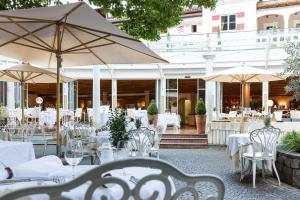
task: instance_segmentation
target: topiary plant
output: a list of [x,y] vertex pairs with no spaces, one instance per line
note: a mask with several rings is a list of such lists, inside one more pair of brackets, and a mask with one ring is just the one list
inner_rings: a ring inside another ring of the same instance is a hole
[[200,98],[196,105],[195,110],[195,114],[198,115],[205,115],[206,113],[206,109],[205,104],[202,98]]
[[147,113],[150,115],[154,115],[158,114],[158,110],[155,100],[152,100],[149,105],[147,109]]
[[112,142],[114,146],[117,146],[118,141],[124,140],[128,140],[129,138],[128,132],[126,131],[126,127],[127,123],[125,115],[125,111],[121,109],[121,110],[116,109],[111,115],[108,120],[107,125],[109,128],[110,129]]
[[271,122],[271,117],[270,116],[266,116],[264,119],[264,125],[266,126],[270,126]]

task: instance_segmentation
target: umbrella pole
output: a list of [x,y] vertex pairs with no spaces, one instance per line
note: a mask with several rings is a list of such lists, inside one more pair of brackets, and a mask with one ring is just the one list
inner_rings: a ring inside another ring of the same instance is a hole
[[25,101],[24,86],[25,83],[23,82],[21,82],[21,109],[22,113],[21,124],[24,124],[25,120],[24,107]]
[[56,91],[56,126],[56,153],[58,156],[61,152],[61,145],[60,128],[60,116],[59,118],[60,112],[59,113],[60,105],[60,71],[62,64],[62,59],[60,54],[58,54],[56,55],[57,61],[57,74]]
[[242,92],[241,96],[242,94],[241,103],[241,113],[240,128],[240,133],[242,133],[244,128],[244,123],[243,125],[244,119],[244,114],[243,116],[244,106],[244,99],[245,87],[244,89],[245,85],[245,83],[243,80],[241,84],[242,88]]

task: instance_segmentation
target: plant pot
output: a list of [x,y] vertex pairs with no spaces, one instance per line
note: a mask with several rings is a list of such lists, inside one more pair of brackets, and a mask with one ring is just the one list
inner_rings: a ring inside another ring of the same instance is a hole
[[149,124],[153,124],[154,128],[158,127],[157,126],[158,119],[158,115],[157,114],[155,115],[148,115]]
[[195,115],[196,122],[197,132],[199,134],[205,134],[206,124],[206,115]]

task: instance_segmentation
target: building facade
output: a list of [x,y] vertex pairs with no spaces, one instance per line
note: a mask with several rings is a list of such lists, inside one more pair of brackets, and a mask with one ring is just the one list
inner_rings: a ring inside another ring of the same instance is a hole
[[[169,111],[179,113],[183,124],[193,124],[189,117],[194,114],[195,104],[199,98],[205,99],[209,114],[214,108],[219,112],[226,112],[240,104],[240,85],[235,83],[227,83],[205,82],[200,78],[206,74],[238,66],[244,63],[251,66],[265,69],[280,73],[284,71],[286,55],[283,46],[288,41],[300,42],[300,2],[296,0],[274,0],[268,1],[246,0],[220,0],[217,4],[215,10],[211,10],[194,7],[186,10],[182,16],[182,21],[178,26],[170,28],[166,33],[161,33],[161,39],[155,42],[143,41],[146,45],[170,63],[165,64],[127,65],[86,66],[84,67],[64,68],[62,74],[75,78],[76,82],[64,84],[62,92],[63,96],[62,105],[71,109],[78,107],[93,107],[93,94],[100,92],[101,103],[114,107],[125,107],[146,108],[151,100],[155,99],[161,112]],[[284,91],[285,81],[270,83],[269,82],[248,84],[245,96],[245,105],[254,109],[261,109],[265,107],[268,99],[272,99],[278,107],[289,108],[299,108],[299,102]],[[48,84],[28,85],[28,106],[35,106],[35,97],[40,96],[44,97],[45,107],[54,106],[55,98],[55,85]],[[0,100],[8,105],[11,98],[18,100],[18,85],[9,83],[0,83],[1,93]],[[100,70],[100,91],[93,91],[93,72]],[[108,20],[116,24],[123,22],[108,16]]]

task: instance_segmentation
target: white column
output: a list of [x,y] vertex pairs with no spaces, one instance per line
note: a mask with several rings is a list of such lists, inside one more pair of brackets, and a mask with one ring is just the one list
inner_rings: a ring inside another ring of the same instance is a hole
[[12,82],[7,82],[7,107],[13,109],[15,108],[15,102],[14,87],[14,83]]
[[[205,102],[207,113],[206,111],[207,118],[206,120],[208,124],[212,119],[212,116],[213,110],[216,106],[216,82],[212,81],[206,81],[205,86]],[[215,55],[211,54],[207,54],[209,55],[203,55],[204,59],[206,59],[205,68],[206,66],[206,75],[211,74],[213,71],[213,60],[215,57]]]
[[268,107],[269,91],[269,83],[268,81],[264,81],[262,85],[263,89],[262,87],[262,101],[263,111],[269,112],[268,111]]
[[160,113],[165,113],[166,107],[166,78],[164,77],[162,77],[160,81],[161,82],[160,85],[160,91],[161,89],[160,94]]
[[286,14],[282,17],[284,17],[284,32],[286,38],[288,34],[289,25],[289,22],[290,14],[288,14],[290,13]]
[[63,108],[64,109],[68,109],[68,94],[69,88],[68,87],[68,83],[63,83],[63,98],[62,96],[63,100],[63,106],[62,104]]
[[117,108],[117,81],[116,79],[112,79],[112,110],[116,110],[114,109]]
[[100,112],[100,67],[99,65],[95,65],[94,67],[93,65],[93,121],[96,128],[100,128],[102,124],[101,125]]
[[160,88],[160,83],[161,85],[160,80],[156,80],[155,85],[155,98],[159,113],[161,111],[160,106],[160,99],[161,101],[160,96],[161,91]]

